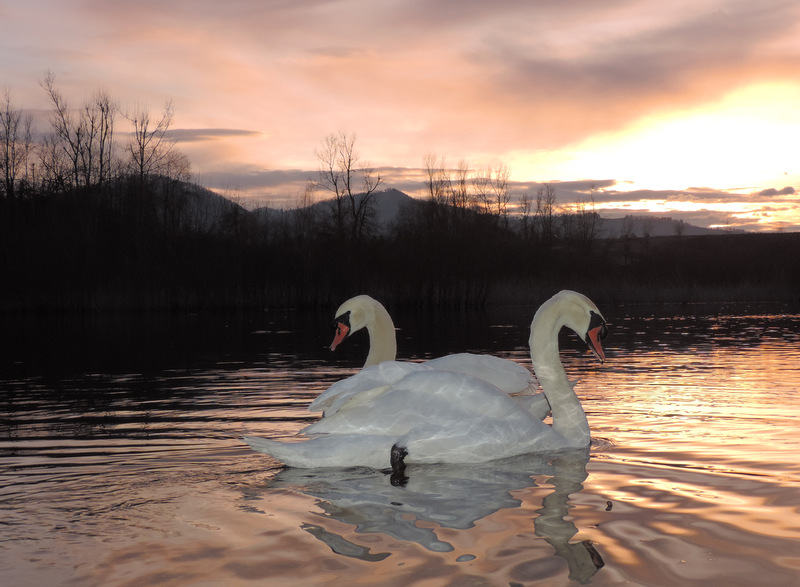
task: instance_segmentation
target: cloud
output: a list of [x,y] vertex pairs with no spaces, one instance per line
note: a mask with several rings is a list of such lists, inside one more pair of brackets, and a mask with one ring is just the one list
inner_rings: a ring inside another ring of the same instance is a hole
[[[672,12],[660,22],[657,17],[660,8],[652,4],[632,2],[613,21],[611,11],[592,15],[598,19],[595,26],[580,20],[570,22],[560,31],[549,34],[533,21],[531,35],[490,35],[475,58],[488,75],[488,85],[500,88],[516,101],[516,107],[529,113],[528,119],[540,130],[549,129],[550,141],[576,141],[590,133],[619,129],[640,117],[667,109],[686,108],[721,98],[746,79],[765,74],[790,80],[800,74],[800,62],[790,65],[794,52],[777,50],[776,40],[791,33],[797,20],[797,6],[784,2],[769,2],[764,5],[731,4],[727,13],[701,10]],[[641,10],[649,6],[653,13],[650,19]],[[571,34],[577,39],[573,44],[566,40]]]
[[[673,202],[683,202],[690,201],[708,204],[723,203],[742,200],[742,196],[734,192],[705,188],[690,188],[683,190],[650,190],[646,189],[630,190],[623,190],[611,189],[619,183],[613,180],[601,180],[603,181],[565,182],[554,182],[558,192],[562,192],[562,185],[567,193],[584,198],[591,193],[595,202],[599,204],[614,202],[652,202],[656,201]],[[590,191],[592,184],[596,186],[594,191]]]
[[238,129],[210,128],[204,129],[173,129],[168,131],[167,136],[181,143],[212,140],[231,137],[235,138],[250,137],[257,137],[263,134],[257,131]]
[[216,189],[223,188],[251,192],[278,191],[288,195],[297,193],[307,182],[315,177],[316,172],[308,170],[297,169],[291,170],[273,170],[257,169],[250,167],[240,167],[226,171],[215,171],[203,173],[202,180],[204,184]]
[[[289,133],[313,139],[344,126],[361,134],[386,135],[395,159],[406,165],[420,142],[445,150],[501,154],[503,149],[552,148],[572,144],[600,131],[619,129],[646,113],[672,106],[685,106],[722,95],[753,72],[798,77],[800,68],[779,43],[796,20],[796,3],[774,1],[726,3],[722,14],[717,1],[699,0],[691,6],[633,0],[620,5],[582,0],[570,3],[461,0],[437,2],[328,4],[315,1],[265,3],[254,0],[177,2],[140,1],[121,18],[117,3],[83,0],[68,18],[81,26],[74,34],[81,44],[54,36],[45,45],[62,55],[73,46],[82,50],[84,57],[70,59],[69,74],[128,85],[125,92],[174,97],[178,115],[222,121],[252,111],[252,128],[266,127],[286,146]],[[64,9],[54,2],[49,11],[60,14]],[[57,62],[43,65],[62,70]],[[216,117],[213,108],[225,109]]]
[[770,188],[759,191],[757,195],[762,196],[771,196],[788,195],[792,195],[796,193],[795,188],[788,186],[778,190],[774,188]]

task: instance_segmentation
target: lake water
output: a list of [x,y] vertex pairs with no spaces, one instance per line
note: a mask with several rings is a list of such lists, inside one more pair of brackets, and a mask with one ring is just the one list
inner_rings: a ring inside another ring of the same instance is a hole
[[[605,365],[598,364],[573,335],[562,335],[563,360],[587,412],[594,439],[591,450],[524,457],[473,466],[410,467],[408,485],[394,488],[385,474],[370,470],[285,470],[268,456],[252,452],[239,440],[243,434],[289,437],[315,418],[304,407],[330,384],[357,371],[366,353],[366,338],[356,335],[335,353],[327,351],[332,313],[267,312],[259,315],[138,316],[2,318],[0,420],[0,585],[421,585],[800,585],[800,312],[797,307],[733,306],[601,307],[611,325]],[[489,312],[396,314],[400,358],[415,360],[460,351],[490,352],[530,365],[526,344],[533,307]]]

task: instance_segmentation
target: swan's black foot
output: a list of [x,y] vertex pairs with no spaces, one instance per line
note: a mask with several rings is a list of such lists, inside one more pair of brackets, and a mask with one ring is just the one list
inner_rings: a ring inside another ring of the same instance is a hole
[[404,460],[408,453],[406,449],[396,444],[392,446],[390,454],[390,461],[392,469],[391,480],[391,484],[394,486],[403,486],[407,483],[408,479],[405,475],[406,466]]

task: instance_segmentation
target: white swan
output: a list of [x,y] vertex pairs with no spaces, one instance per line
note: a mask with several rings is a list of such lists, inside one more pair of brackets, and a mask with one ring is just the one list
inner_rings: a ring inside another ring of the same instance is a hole
[[[310,439],[300,442],[283,442],[255,437],[244,437],[253,450],[268,453],[287,465],[296,467],[365,466],[381,469],[390,467],[400,477],[407,463],[480,462],[526,453],[588,446],[590,441],[588,421],[559,358],[558,333],[564,325],[578,333],[601,362],[605,359],[601,343],[606,333],[605,321],[594,303],[581,294],[565,290],[552,297],[539,308],[532,322],[530,340],[533,367],[552,407],[553,425],[549,426],[533,416],[505,393],[487,382],[469,375],[432,369],[412,371],[395,382],[353,395],[334,412],[302,430]],[[386,365],[403,365],[390,362]]]
[[531,395],[537,386],[529,370],[513,361],[492,356],[463,353],[449,355],[421,363],[410,363],[376,366],[396,358],[397,349],[395,327],[390,315],[382,304],[368,295],[358,295],[344,302],[336,312],[334,322],[335,335],[330,347],[333,351],[350,335],[365,327],[369,335],[370,349],[362,372],[331,386],[312,402],[308,409],[313,412],[324,411],[326,416],[332,415],[344,401],[355,394],[384,385],[394,384],[402,377],[416,370],[434,369],[469,374],[489,382],[509,394],[526,394],[516,396],[516,400],[541,419],[549,415],[550,407],[543,393]]

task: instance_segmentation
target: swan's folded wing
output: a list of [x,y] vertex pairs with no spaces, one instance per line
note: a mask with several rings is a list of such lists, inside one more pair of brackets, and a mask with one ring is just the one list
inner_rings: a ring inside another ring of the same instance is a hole
[[[323,418],[305,427],[301,432],[306,435],[310,435],[333,432],[341,433],[342,431],[337,423],[336,416],[341,413],[351,413],[357,408],[363,408],[371,410],[378,397],[392,389],[392,385],[387,384],[370,389],[362,390],[357,393],[345,396],[341,395],[337,397],[335,402],[326,410]],[[355,431],[361,433],[362,431],[358,427]],[[332,421],[334,424],[334,429],[330,428]]]
[[461,422],[475,418],[497,419],[501,420],[520,416],[524,419],[532,419],[531,414],[520,405],[516,400],[486,381],[463,373],[438,370],[420,370],[412,373],[391,385],[378,387],[360,392],[339,405],[338,409],[303,430],[304,434],[382,434],[399,437],[413,430],[432,430],[438,434],[445,428],[459,429]]
[[536,385],[533,375],[528,369],[513,361],[496,357],[491,355],[482,355],[466,353],[459,353],[438,358],[429,361],[425,364],[436,370],[450,371],[468,374],[479,378],[492,384],[508,394],[526,392],[531,391]]
[[387,385],[392,385],[407,375],[413,372],[428,369],[424,364],[416,363],[392,361],[387,361],[363,369],[355,375],[335,383],[316,398],[308,407],[309,411],[315,412],[324,411],[326,416],[332,415],[346,402],[353,396],[359,393]]

